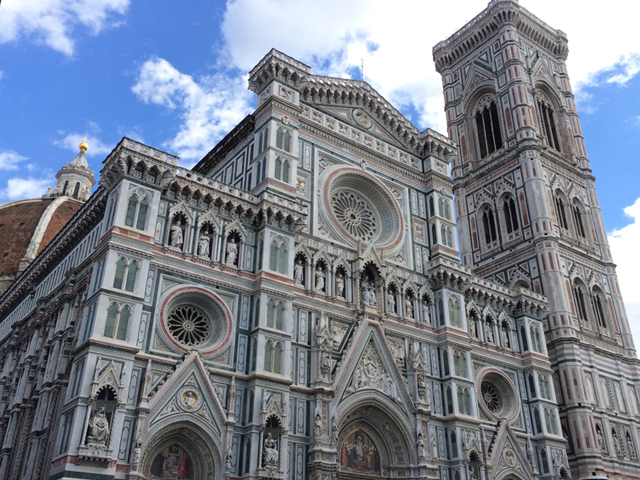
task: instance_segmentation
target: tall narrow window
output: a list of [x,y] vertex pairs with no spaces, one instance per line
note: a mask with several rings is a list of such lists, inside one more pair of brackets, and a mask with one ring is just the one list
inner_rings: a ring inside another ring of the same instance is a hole
[[607,328],[606,319],[600,295],[594,292],[593,301],[595,310],[599,325],[604,328]]
[[582,221],[582,217],[580,209],[578,205],[574,204],[571,208],[572,212],[572,215],[575,227],[576,233],[580,238],[586,238],[584,226]]
[[513,232],[518,229],[518,222],[517,215],[516,206],[515,202],[513,198],[509,198],[504,201],[503,206],[507,233],[509,234]]
[[556,214],[558,221],[559,226],[565,230],[569,229],[568,223],[565,210],[565,205],[563,200],[560,196],[556,195],[554,199],[555,206],[556,210]]
[[286,152],[290,152],[291,150],[291,134],[289,131],[285,131],[284,136],[284,149]]
[[272,363],[273,350],[273,346],[271,340],[266,343],[265,349],[264,366],[264,370],[267,371],[271,372],[273,370]]
[[136,196],[132,196],[129,200],[126,217],[125,222],[126,226],[132,227],[134,223],[134,219],[137,208],[138,200]]
[[289,181],[289,172],[290,166],[288,161],[286,161],[283,163],[282,170],[282,181],[286,183],[290,182]]
[[129,266],[127,274],[127,278],[125,286],[125,290],[129,292],[134,292],[135,283],[138,269],[138,264],[135,262],[131,262]]
[[124,277],[127,264],[124,258],[120,258],[116,265],[116,271],[113,284],[113,287],[117,289],[121,289],[123,284]]
[[113,337],[116,322],[118,313],[118,308],[117,304],[113,303],[109,307],[107,311],[107,316],[105,325],[104,336],[107,337]]
[[485,242],[487,245],[498,239],[497,238],[497,232],[495,224],[495,220],[493,210],[490,208],[486,208],[482,215],[482,219],[484,230]]
[[116,338],[119,340],[125,340],[128,327],[129,320],[130,314],[130,307],[123,307],[120,313],[117,324],[117,329]]
[[579,319],[584,321],[588,321],[585,299],[583,290],[576,280],[573,287],[575,301]]
[[282,347],[281,343],[277,343],[275,349],[274,353],[273,372],[277,374],[281,374],[282,352]]
[[546,139],[548,145],[557,151],[561,151],[560,144],[558,137],[556,121],[554,111],[552,106],[548,99],[541,94],[539,92],[537,101],[540,120],[540,126],[543,134]]
[[482,109],[477,111],[475,118],[477,132],[480,151],[480,157],[483,158],[502,148],[502,139],[496,104],[492,100],[489,105],[485,105]]
[[136,229],[144,230],[146,226],[146,220],[149,203],[147,199],[143,198],[140,204],[138,212],[138,216],[136,224]]
[[282,161],[278,156],[275,161],[275,175],[274,175],[276,179],[281,179],[282,165]]
[[283,147],[283,142],[284,132],[282,128],[279,128],[277,131],[276,142],[276,147],[282,149]]

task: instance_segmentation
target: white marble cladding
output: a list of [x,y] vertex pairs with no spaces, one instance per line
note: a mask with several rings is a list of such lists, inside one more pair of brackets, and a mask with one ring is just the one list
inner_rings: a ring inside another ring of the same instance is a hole
[[421,171],[422,169],[421,161],[417,158],[379,139],[370,133],[366,133],[362,130],[355,128],[348,124],[338,120],[334,117],[323,113],[306,105],[302,105],[301,116],[309,119],[316,123],[336,132],[341,135],[374,150],[379,154],[396,161],[399,161],[416,170]]
[[178,156],[172,155],[145,145],[126,138],[123,141],[124,147],[150,157],[160,160],[165,161],[169,163],[177,166],[179,158]]

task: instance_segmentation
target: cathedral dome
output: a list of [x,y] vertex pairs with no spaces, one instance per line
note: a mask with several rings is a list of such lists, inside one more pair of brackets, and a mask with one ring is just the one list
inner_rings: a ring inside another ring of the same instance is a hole
[[81,203],[67,197],[21,200],[0,205],[0,236],[3,240],[0,252],[0,294],[4,292],[14,280],[48,244],[71,218],[81,208]]
[[19,275],[53,239],[80,208],[89,196],[91,188],[95,183],[92,172],[89,168],[85,155],[88,146],[86,140],[79,146],[80,151],[71,163],[64,165],[56,175],[57,186],[49,189],[42,198],[13,201],[0,205],[0,237],[2,241],[0,248],[0,295],[4,293]]

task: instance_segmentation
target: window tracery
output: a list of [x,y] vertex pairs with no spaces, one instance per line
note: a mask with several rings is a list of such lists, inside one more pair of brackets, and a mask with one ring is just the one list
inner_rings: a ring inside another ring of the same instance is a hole
[[135,224],[135,228],[139,230],[144,230],[146,226],[147,215],[149,206],[149,200],[146,196],[141,199],[135,193],[129,197],[129,199],[125,221],[125,225],[132,228]]
[[121,306],[117,303],[113,301],[108,308],[104,332],[104,337],[114,338],[121,340],[126,340],[126,338],[131,310],[128,305]]
[[542,92],[538,91],[536,95],[540,128],[542,134],[548,145],[560,153],[561,149],[558,134],[558,129],[555,112],[552,104],[548,98]]
[[475,122],[476,130],[480,152],[480,158],[484,158],[503,147],[500,124],[496,104],[493,99],[485,98],[480,103],[475,115]]
[[137,274],[139,267],[138,263],[135,261],[129,261],[123,257],[121,257],[116,264],[116,270],[113,283],[113,288],[122,289],[129,292],[133,292],[135,287]]

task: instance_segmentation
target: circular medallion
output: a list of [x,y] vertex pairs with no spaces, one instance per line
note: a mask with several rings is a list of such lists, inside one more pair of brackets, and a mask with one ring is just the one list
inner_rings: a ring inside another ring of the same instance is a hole
[[495,369],[486,369],[479,373],[479,380],[478,378],[480,396],[479,401],[480,406],[484,412],[489,418],[502,419],[504,418],[511,422],[517,418],[519,407],[518,399],[516,393],[515,387],[510,379],[501,372]]
[[373,123],[371,118],[368,113],[361,109],[354,109],[352,112],[352,116],[355,122],[360,126],[367,129],[371,127]]
[[177,397],[177,401],[181,409],[185,411],[192,412],[197,410],[201,407],[202,403],[202,396],[199,391],[198,391],[191,386],[185,386],[178,392]]

